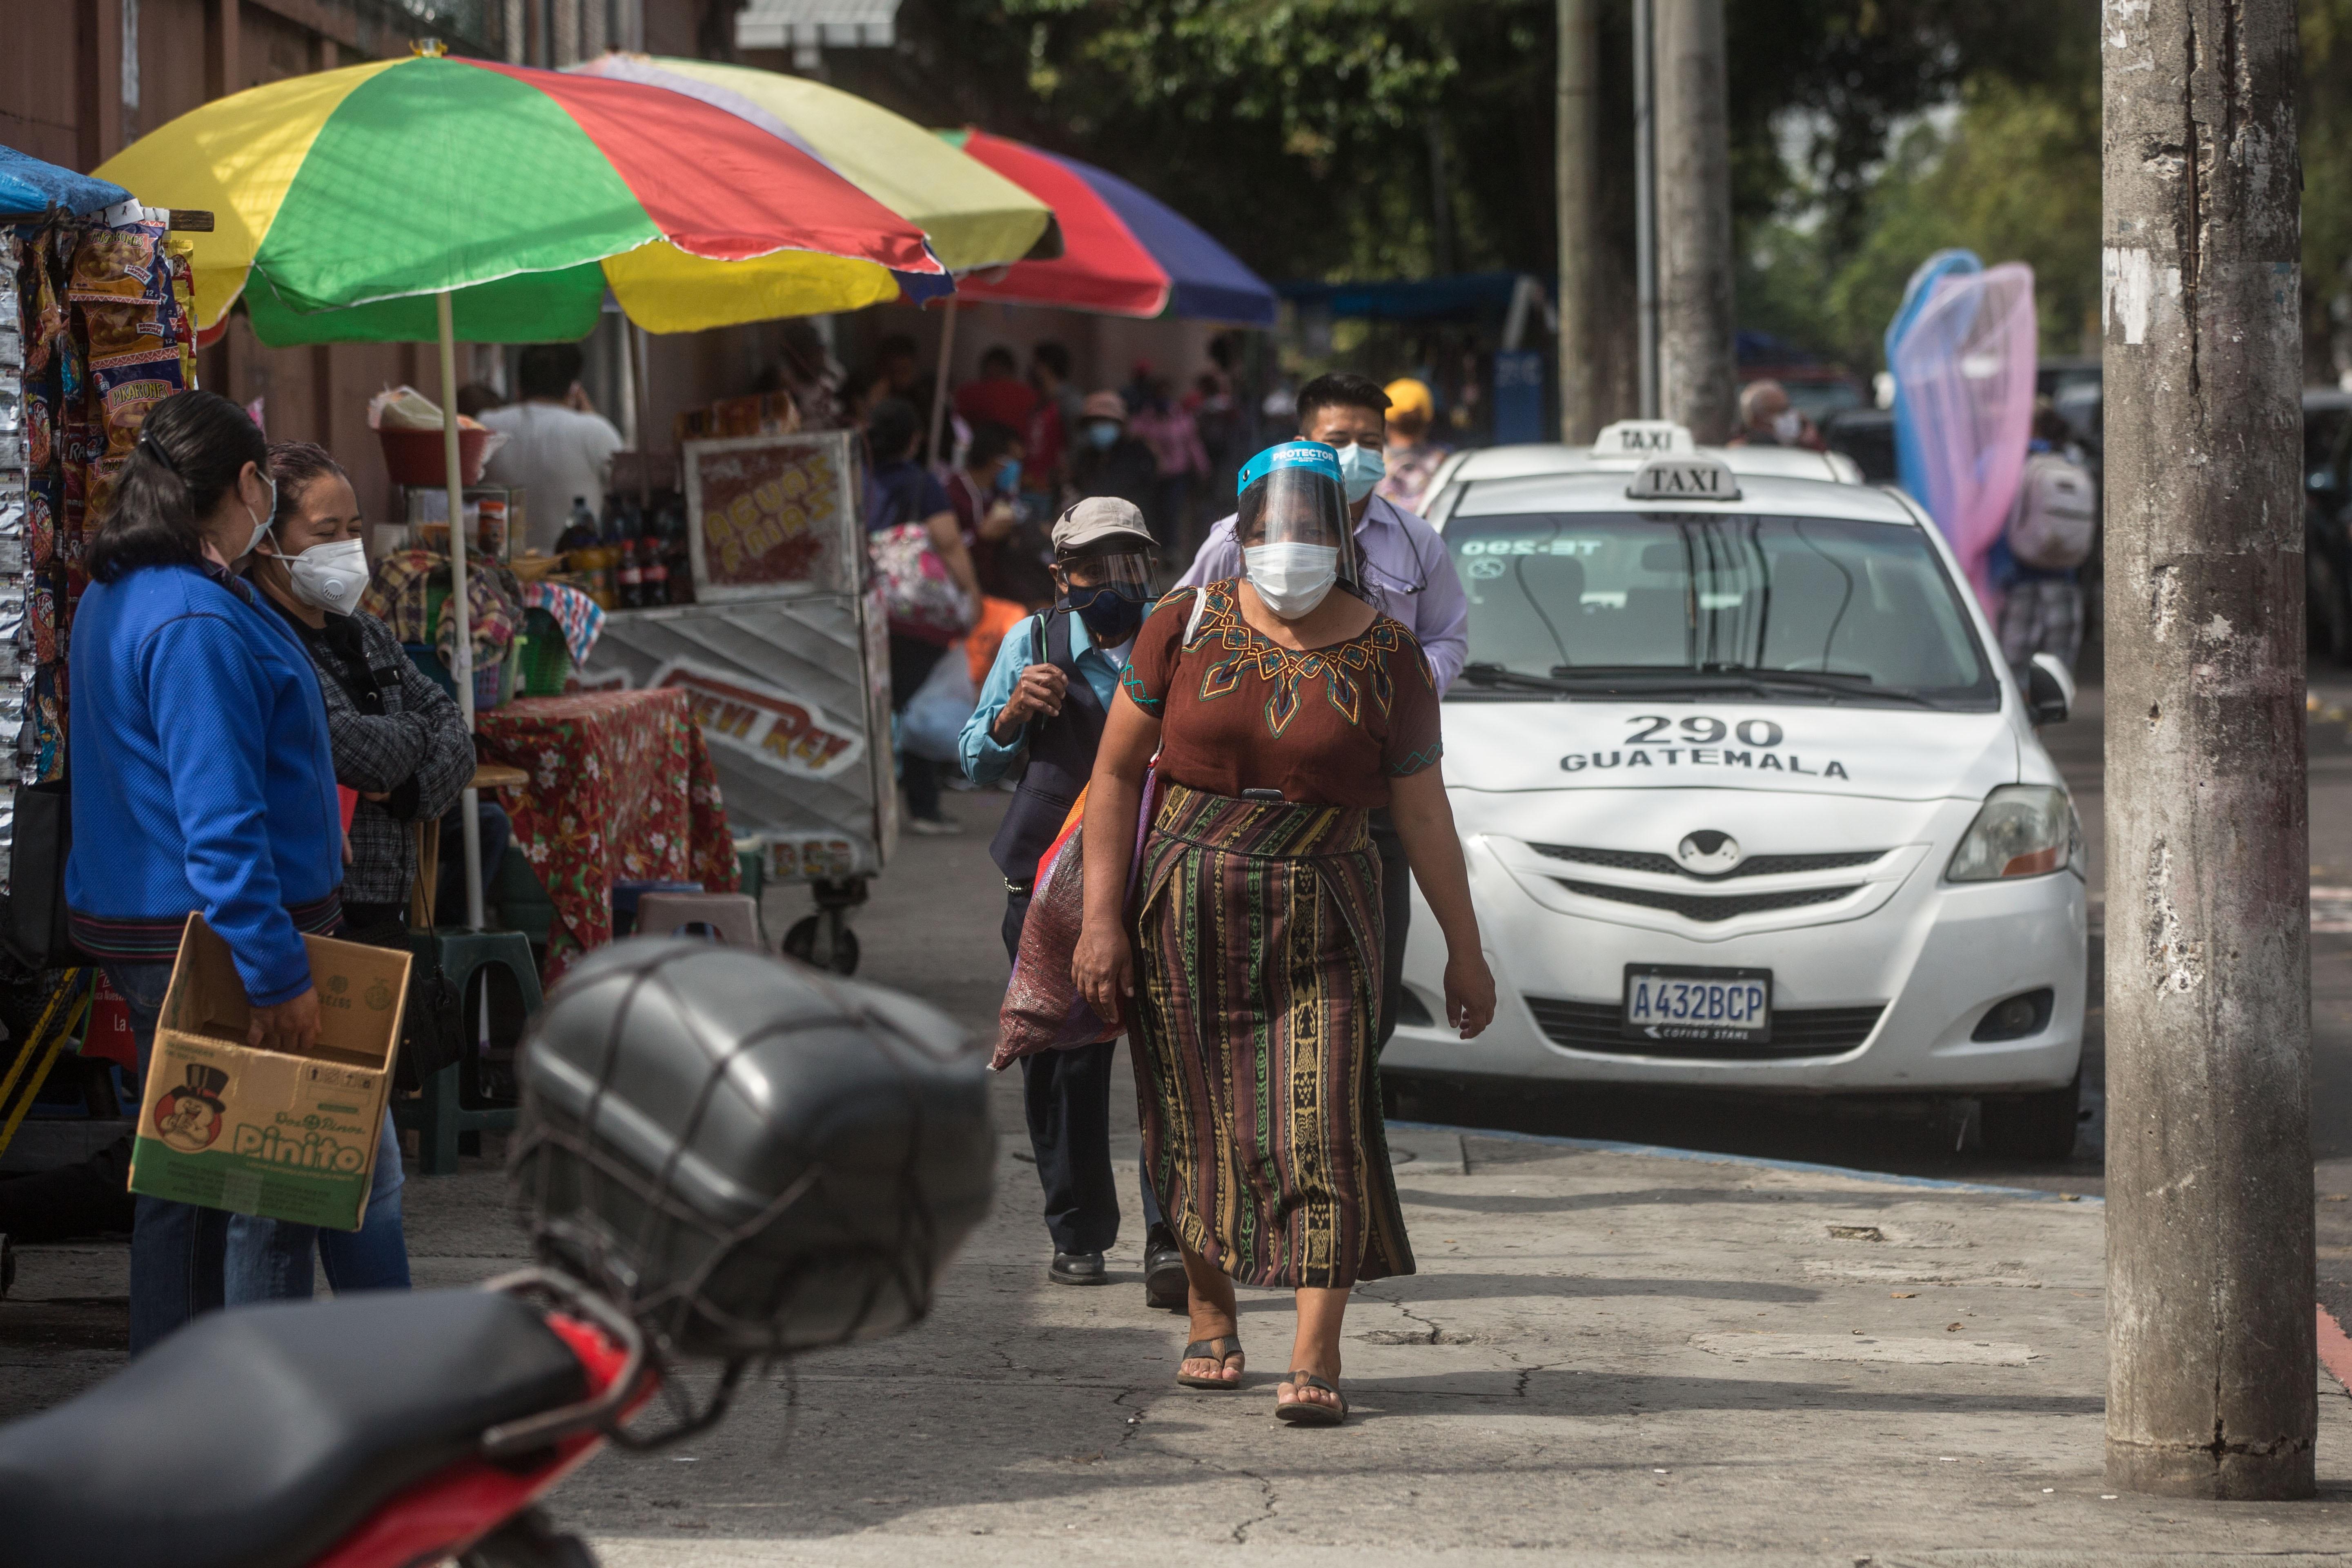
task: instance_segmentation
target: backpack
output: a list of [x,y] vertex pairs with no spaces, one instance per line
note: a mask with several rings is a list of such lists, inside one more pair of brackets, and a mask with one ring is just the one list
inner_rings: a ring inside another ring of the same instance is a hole
[[2019,494],[2005,531],[2011,552],[2021,564],[2038,570],[2065,570],[2080,566],[2089,557],[2096,533],[2098,512],[2095,492],[2090,476],[2083,468],[2054,453],[2037,453],[2029,458],[2021,477]]

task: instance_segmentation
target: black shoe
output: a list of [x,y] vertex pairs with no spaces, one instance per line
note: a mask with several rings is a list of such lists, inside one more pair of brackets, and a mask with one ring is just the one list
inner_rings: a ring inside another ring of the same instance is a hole
[[1144,1265],[1147,1303],[1150,1308],[1164,1310],[1184,1310],[1188,1303],[1189,1283],[1181,1255],[1171,1235],[1157,1227],[1147,1237]]
[[1099,1252],[1077,1253],[1060,1253],[1056,1252],[1049,1269],[1049,1278],[1053,1282],[1065,1285],[1093,1286],[1108,1284],[1108,1277],[1103,1254]]

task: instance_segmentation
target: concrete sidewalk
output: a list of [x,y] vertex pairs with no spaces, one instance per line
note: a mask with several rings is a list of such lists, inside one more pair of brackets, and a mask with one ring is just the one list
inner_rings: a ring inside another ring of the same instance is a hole
[[1288,1563],[1525,1561],[1591,1563],[2138,1563],[2236,1557],[2352,1563],[2352,1398],[2322,1377],[2319,1501],[2286,1506],[2210,1505],[2111,1496],[2103,1480],[2102,1208],[2099,1204],[1657,1152],[1571,1146],[1439,1129],[1399,1130],[1398,1173],[1422,1272],[1363,1287],[1349,1315],[1345,1385],[1357,1413],[1340,1430],[1291,1430],[1270,1414],[1292,1326],[1284,1295],[1244,1291],[1243,1330],[1252,1370],[1239,1394],[1184,1392],[1172,1384],[1184,1320],[1144,1310],[1132,1241],[1112,1288],[1072,1290],[1043,1281],[1031,1168],[1005,1152],[995,1218],[948,1279],[934,1321],[906,1339],[815,1356],[748,1396],[725,1427],[670,1456],[599,1459],[558,1500],[615,1568],[678,1564],[1161,1563],[1205,1552]]
[[[1172,1384],[1184,1319],[1144,1309],[1132,1229],[1111,1288],[1078,1290],[1045,1283],[1034,1171],[1006,1141],[993,1217],[947,1276],[934,1319],[908,1336],[811,1357],[745,1392],[723,1426],[671,1452],[601,1456],[554,1496],[553,1512],[593,1538],[610,1568],[789,1564],[846,1568],[1063,1563],[1159,1568],[1176,1558],[1345,1565],[1437,1562],[1923,1563],[2352,1563],[2352,1397],[2323,1378],[2317,1502],[2218,1506],[2105,1495],[2100,1204],[1735,1159],[1400,1126],[1392,1139],[1420,1274],[1364,1286],[1350,1311],[1344,1384],[1357,1413],[1340,1430],[1292,1430],[1270,1414],[1292,1327],[1286,1295],[1244,1291],[1243,1330],[1253,1364],[1240,1394],[1188,1393]],[[21,1413],[68,1396],[119,1364],[123,1247],[27,1248],[15,1297],[0,1306],[0,1409]],[[460,1175],[408,1186],[419,1285],[463,1285],[509,1267],[522,1250],[492,1165],[469,1160]]]

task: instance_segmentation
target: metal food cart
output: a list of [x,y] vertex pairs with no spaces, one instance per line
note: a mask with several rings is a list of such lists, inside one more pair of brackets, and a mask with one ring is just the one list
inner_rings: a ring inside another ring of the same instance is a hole
[[845,974],[855,971],[859,954],[846,919],[894,852],[898,830],[886,621],[878,592],[868,585],[858,451],[848,433],[826,432],[687,441],[681,453],[694,605],[612,612],[580,678],[583,686],[685,689],[707,739],[734,833],[758,842],[766,881],[808,884],[818,907],[786,931],[786,952]]

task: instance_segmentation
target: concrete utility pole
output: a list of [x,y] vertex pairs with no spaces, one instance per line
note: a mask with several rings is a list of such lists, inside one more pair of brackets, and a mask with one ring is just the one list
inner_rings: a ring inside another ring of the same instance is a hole
[[2309,1140],[2309,1005],[2301,460],[2296,18],[2294,0],[2143,0],[2103,12],[2106,699],[2107,1476],[2131,1489],[2211,1499],[2278,1500],[2313,1495],[2315,1404],[2313,1181]]
[[1661,273],[1660,393],[1663,416],[1688,426],[1700,444],[1719,443],[1733,434],[1737,395],[1734,353],[1733,248],[1729,191],[1724,0],[1655,0],[1656,130]]
[[1595,216],[1597,47],[1597,0],[1559,0],[1556,183],[1559,264],[1559,378],[1561,439],[1570,445],[1589,444],[1601,423],[1597,332],[1592,321],[1593,279],[1597,226]]

